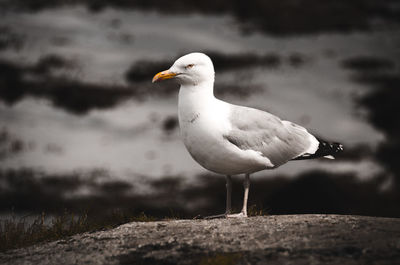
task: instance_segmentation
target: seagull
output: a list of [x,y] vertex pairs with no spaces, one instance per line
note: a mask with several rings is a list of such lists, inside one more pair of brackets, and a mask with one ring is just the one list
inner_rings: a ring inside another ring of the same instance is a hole
[[[253,108],[231,104],[216,98],[213,93],[215,73],[212,61],[206,54],[195,52],[183,56],[176,60],[169,69],[158,73],[153,77],[152,83],[168,79],[175,79],[180,85],[178,105],[179,123],[184,144],[191,156],[203,167],[213,172],[226,175],[226,210],[224,214],[211,217],[231,217],[238,218],[247,217],[247,205],[250,183],[250,174],[262,170],[276,168],[292,160],[299,160],[323,157],[333,159],[335,154],[343,151],[343,146],[338,143],[330,143],[313,136],[303,127],[292,122],[283,120],[267,112]],[[245,174],[243,206],[240,213],[232,214],[231,203],[232,184],[231,175]]]

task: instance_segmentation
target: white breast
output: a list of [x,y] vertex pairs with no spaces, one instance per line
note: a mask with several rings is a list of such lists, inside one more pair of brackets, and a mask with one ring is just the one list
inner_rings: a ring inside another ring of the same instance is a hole
[[231,175],[257,171],[265,168],[265,161],[260,161],[260,155],[253,151],[244,151],[229,143],[224,137],[231,129],[231,125],[229,120],[230,110],[230,104],[219,100],[200,90],[192,90],[181,88],[179,95],[179,120],[182,138],[185,145],[192,157],[201,165],[207,169],[218,173]]
[[228,119],[229,111],[228,104],[225,104],[214,97],[207,96],[202,93],[195,93],[181,88],[179,96],[179,121],[182,137],[185,144],[191,154],[196,157],[204,155],[202,150],[211,150],[207,148],[211,148],[224,140],[221,136],[230,130],[230,124]]

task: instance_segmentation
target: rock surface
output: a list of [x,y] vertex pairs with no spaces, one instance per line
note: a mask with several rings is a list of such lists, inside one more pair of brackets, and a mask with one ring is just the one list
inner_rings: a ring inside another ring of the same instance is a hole
[[400,264],[400,219],[356,216],[326,215],[281,215],[273,216],[252,217],[245,219],[187,220],[181,220],[150,222],[136,222],[125,224],[111,230],[80,234],[66,239],[37,245],[31,247],[0,253],[0,264],[169,264],[321,264]]

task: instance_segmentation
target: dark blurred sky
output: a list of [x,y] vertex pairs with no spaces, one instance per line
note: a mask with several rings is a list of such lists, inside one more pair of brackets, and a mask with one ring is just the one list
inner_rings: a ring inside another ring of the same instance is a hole
[[379,188],[394,187],[400,172],[394,159],[400,146],[396,113],[398,109],[399,87],[400,32],[399,28],[400,6],[398,1],[360,0],[354,1],[316,1],[312,0],[290,1],[248,1],[245,5],[228,1],[208,1],[190,4],[185,1],[170,1],[166,5],[151,1],[116,1],[112,4],[100,1],[0,1],[0,171],[27,169],[62,176],[79,175],[83,178],[95,169],[106,170],[111,180],[119,180],[137,184],[143,179],[155,179],[167,176],[182,176],[191,181],[205,171],[191,159],[181,142],[176,122],[178,86],[170,82],[159,85],[150,84],[154,74],[169,67],[180,55],[195,51],[204,51],[214,60],[216,71],[216,94],[227,101],[263,109],[307,127],[312,132],[326,139],[342,142],[347,151],[335,161],[323,160],[292,162],[276,170],[262,172],[255,175],[273,177],[281,174],[291,179],[311,170],[350,175],[362,181],[369,181],[384,176]]

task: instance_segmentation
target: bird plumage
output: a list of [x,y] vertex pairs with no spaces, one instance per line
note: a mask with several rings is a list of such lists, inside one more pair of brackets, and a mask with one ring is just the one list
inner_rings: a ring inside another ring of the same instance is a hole
[[[267,112],[252,108],[230,104],[214,97],[214,68],[211,60],[207,55],[200,53],[192,53],[179,58],[169,69],[154,76],[153,82],[166,79],[174,78],[180,83],[179,100],[179,122],[183,141],[189,152],[196,161],[205,168],[215,172],[227,175],[227,206],[230,199],[230,175],[245,173],[245,195],[242,213],[232,216],[239,217],[247,216],[247,196],[249,188],[249,174],[261,170],[275,168],[280,166],[291,160],[299,160],[330,156],[334,155],[343,150],[342,145],[335,143],[328,143],[318,139],[308,132],[304,127],[288,121],[283,120]],[[228,205],[226,214],[230,212]]]

